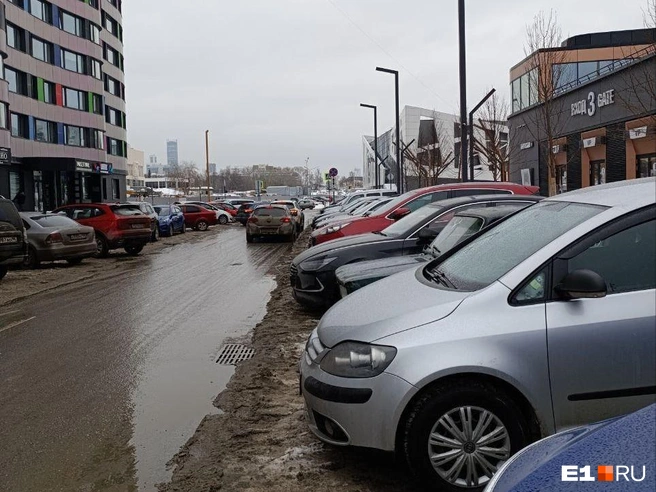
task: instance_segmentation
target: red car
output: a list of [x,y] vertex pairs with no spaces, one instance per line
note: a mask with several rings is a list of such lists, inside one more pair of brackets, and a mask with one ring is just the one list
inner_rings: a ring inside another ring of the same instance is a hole
[[151,220],[149,216],[143,214],[137,205],[125,204],[89,203],[91,204],[82,204],[66,205],[56,209],[53,213],[63,213],[80,224],[94,228],[97,248],[96,257],[106,257],[111,249],[124,248],[127,253],[134,256],[138,255],[146,244],[151,241]]
[[335,239],[348,236],[381,231],[399,219],[430,203],[441,200],[463,196],[478,195],[502,194],[534,195],[539,193],[539,186],[526,186],[513,183],[501,182],[468,182],[438,185],[410,191],[394,199],[370,216],[353,218],[318,229],[313,232],[310,240],[312,245],[320,244]]
[[210,225],[217,225],[218,220],[216,211],[204,208],[198,205],[192,205],[180,204],[179,206],[183,213],[185,222],[185,225],[199,231],[206,231]]
[[239,209],[233,205],[227,203],[221,202],[210,202],[210,204],[218,208],[227,212],[234,218],[237,214],[237,210]]

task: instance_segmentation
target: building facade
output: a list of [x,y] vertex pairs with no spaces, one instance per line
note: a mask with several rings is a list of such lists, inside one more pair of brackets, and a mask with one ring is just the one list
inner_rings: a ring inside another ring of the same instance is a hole
[[178,144],[177,140],[167,140],[166,144],[167,148],[167,165],[179,165]]
[[[456,182],[461,179],[460,156],[460,130],[459,117],[455,115],[412,106],[405,106],[400,115],[400,136],[403,146],[407,147],[403,157],[404,189],[410,190],[436,183]],[[381,186],[389,187],[394,185],[398,171],[396,158],[395,127],[378,136],[379,176]],[[362,136],[363,154],[363,187],[372,189],[375,185],[375,139],[371,136]],[[486,156],[477,150],[474,154],[475,160],[474,179],[489,181],[495,178],[494,173],[490,170]],[[505,122],[501,122],[492,129],[497,133],[497,138],[508,140],[508,132]],[[485,142],[486,137],[483,129],[476,125],[474,135],[478,142]]]
[[21,190],[26,194],[25,208],[44,211],[68,203],[124,200],[126,195],[127,154],[121,0],[54,0],[47,2],[39,0],[0,0],[0,54],[2,61],[0,87],[0,195],[12,197]]
[[[511,91],[513,95],[513,113],[509,116],[510,135],[510,180],[540,186],[542,195],[551,195],[602,183],[656,175],[656,29],[640,30],[588,34],[570,38],[560,47],[541,54],[537,52],[511,69]],[[546,77],[553,82],[545,98],[545,88],[540,89],[540,77]],[[535,64],[535,58],[541,58],[544,62]]]
[[139,191],[145,187],[145,180],[144,163],[145,157],[143,151],[135,149],[128,145],[128,150],[127,167],[128,165],[126,180],[128,191]]

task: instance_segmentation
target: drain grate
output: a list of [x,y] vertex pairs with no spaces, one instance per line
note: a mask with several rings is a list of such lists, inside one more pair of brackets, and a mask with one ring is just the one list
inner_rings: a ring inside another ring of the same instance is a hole
[[239,362],[252,358],[254,354],[254,349],[242,344],[228,344],[223,346],[219,352],[216,363],[224,365],[235,365]]

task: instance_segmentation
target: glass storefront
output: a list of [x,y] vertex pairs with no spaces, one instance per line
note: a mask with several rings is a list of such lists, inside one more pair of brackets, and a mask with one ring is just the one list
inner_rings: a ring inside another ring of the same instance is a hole
[[599,160],[595,161],[590,161],[590,185],[592,186],[606,183],[606,160]]
[[636,178],[652,177],[656,176],[656,154],[651,154],[649,155],[641,155],[637,156],[636,161]]

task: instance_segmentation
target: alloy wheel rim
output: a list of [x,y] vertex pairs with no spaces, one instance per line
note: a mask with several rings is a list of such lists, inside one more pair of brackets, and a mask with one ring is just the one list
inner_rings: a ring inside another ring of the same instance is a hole
[[507,429],[498,417],[488,410],[473,406],[463,406],[451,410],[440,417],[431,430],[428,442],[428,453],[431,464],[438,475],[450,484],[465,488],[480,486],[488,482],[501,465],[510,457],[510,438]]
[[100,238],[96,238],[97,252],[99,254],[103,252],[103,244],[101,239]]

